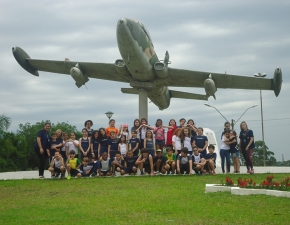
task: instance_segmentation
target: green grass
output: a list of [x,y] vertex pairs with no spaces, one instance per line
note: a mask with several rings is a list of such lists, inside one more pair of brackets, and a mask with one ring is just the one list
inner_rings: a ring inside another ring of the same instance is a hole
[[[86,178],[66,180],[20,180],[0,181],[0,224],[49,224],[53,225],[58,224],[134,224],[289,224],[290,199],[263,195],[241,196],[235,196],[228,193],[205,193],[205,183],[219,183],[226,178],[225,174],[216,176],[172,176],[105,178]],[[266,174],[253,175],[229,175],[236,182],[238,177],[251,177],[258,183],[265,179]],[[286,177],[286,174],[275,174],[275,180],[280,180]]]

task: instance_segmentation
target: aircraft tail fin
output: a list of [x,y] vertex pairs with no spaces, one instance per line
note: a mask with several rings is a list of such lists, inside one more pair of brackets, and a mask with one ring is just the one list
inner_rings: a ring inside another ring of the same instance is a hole
[[179,98],[188,99],[203,100],[207,100],[208,98],[208,96],[199,94],[191,93],[184,92],[178,91],[170,90],[170,94],[171,98]]

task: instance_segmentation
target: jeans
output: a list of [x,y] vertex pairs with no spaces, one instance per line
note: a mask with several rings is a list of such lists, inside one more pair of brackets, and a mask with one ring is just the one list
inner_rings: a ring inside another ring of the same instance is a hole
[[39,176],[43,176],[44,174],[45,161],[47,157],[46,151],[45,149],[43,154],[40,153],[40,150],[36,149],[35,150],[35,151],[39,159]]
[[230,154],[229,150],[221,149],[220,149],[221,165],[223,173],[225,173],[224,167],[225,161],[226,158],[227,166],[227,172],[230,172]]

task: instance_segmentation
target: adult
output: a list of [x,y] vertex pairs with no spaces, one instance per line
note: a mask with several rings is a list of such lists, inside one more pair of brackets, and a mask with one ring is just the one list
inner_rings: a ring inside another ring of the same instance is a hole
[[225,173],[225,167],[224,169],[225,159],[226,159],[227,174],[228,173],[230,172],[230,144],[232,144],[233,143],[229,141],[230,136],[230,132],[229,130],[225,130],[222,139],[221,143],[220,152],[221,162],[222,172]]
[[174,119],[170,119],[169,123],[169,127],[170,126],[173,128],[169,128],[167,132],[166,146],[169,147],[173,148],[172,142],[172,138],[175,131],[177,129],[176,122]]
[[107,127],[105,131],[107,136],[110,137],[111,130],[112,131],[114,131],[117,137],[119,135],[119,131],[118,128],[115,127],[115,121],[114,119],[110,119],[109,122],[109,127]]
[[239,147],[241,152],[242,153],[245,160],[247,169],[247,173],[251,173],[250,174],[254,173],[252,158],[253,148],[255,147],[254,142],[254,138],[253,131],[249,129],[245,121],[242,121],[240,125],[240,129],[241,129],[239,137],[240,139]]
[[34,148],[37,155],[39,159],[39,178],[44,178],[44,173],[45,161],[48,156],[46,151],[49,147],[50,140],[49,131],[51,127],[50,122],[49,124],[48,122],[44,124],[44,128],[38,132],[35,144],[34,143]]
[[90,127],[93,126],[93,122],[90,120],[86,120],[88,121],[85,121],[84,125],[88,133],[88,137],[91,137],[94,130]]
[[221,140],[223,136],[225,132],[226,131],[230,131],[231,129],[231,125],[227,120],[224,124],[224,130],[221,135]]
[[197,130],[198,135],[194,137],[193,145],[192,145],[193,147],[196,146],[198,147],[198,152],[199,152],[204,156],[208,155],[207,154],[207,150],[206,150],[208,146],[208,140],[207,136],[204,136],[203,133],[203,128],[199,127]]

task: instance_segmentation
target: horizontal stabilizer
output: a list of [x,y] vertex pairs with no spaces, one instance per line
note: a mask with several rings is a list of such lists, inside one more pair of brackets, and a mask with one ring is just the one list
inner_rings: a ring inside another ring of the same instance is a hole
[[121,88],[121,92],[127,94],[139,94],[138,90],[137,90],[133,88]]
[[170,90],[170,94],[171,98],[179,98],[188,99],[203,100],[207,100],[208,98],[208,96],[199,94],[191,93],[184,92],[178,91]]

